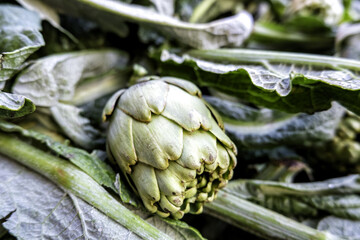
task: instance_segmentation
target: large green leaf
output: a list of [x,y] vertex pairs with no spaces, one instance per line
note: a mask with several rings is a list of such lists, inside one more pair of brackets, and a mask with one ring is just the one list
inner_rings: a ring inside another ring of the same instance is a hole
[[1,156],[0,161],[2,181],[0,183],[0,216],[6,215],[13,212],[3,225],[10,233],[20,239],[108,239],[123,239],[130,236],[134,239],[141,239],[138,235],[128,230],[86,202],[72,194],[63,190],[56,185],[45,178],[9,159]]
[[84,0],[77,0],[69,2],[65,2],[60,0],[41,0],[45,3],[57,10],[65,13],[87,18],[95,21],[105,28],[107,28],[118,33],[124,21],[134,22],[143,26],[147,26],[160,32],[167,37],[177,40],[182,43],[192,47],[204,49],[216,48],[224,46],[240,46],[243,42],[249,36],[252,29],[252,16],[245,12],[241,12],[231,17],[204,24],[194,24],[183,22],[171,17],[154,12],[153,10],[139,5],[125,3],[118,1]]
[[320,221],[317,225],[317,229],[329,232],[335,235],[343,237],[344,239],[359,240],[360,238],[360,221],[352,220],[345,219],[332,216],[328,216],[320,220]]
[[192,50],[179,56],[164,49],[158,57],[162,75],[169,75],[190,80],[201,86],[212,87],[242,99],[258,105],[293,113],[300,112],[315,113],[313,112],[329,109],[332,101],[336,101],[345,107],[356,113],[360,114],[360,61],[315,55],[240,49],[218,49],[216,50]]
[[35,106],[29,99],[24,97],[24,96],[4,92],[0,92],[0,119],[13,118],[21,117],[35,111]]
[[40,32],[41,28],[41,19],[36,13],[32,12],[18,6],[2,4],[0,6],[0,90],[3,86],[3,82],[9,79],[19,70],[26,59],[35,51],[45,44],[42,36]]
[[226,130],[230,137],[240,149],[258,148],[259,149],[270,148],[282,146],[288,146],[299,147],[332,139],[335,135],[335,131],[344,113],[343,108],[336,103],[330,110],[315,113],[310,115],[305,113],[293,114],[284,113],[276,110],[264,109],[256,109],[237,102],[233,102],[214,97],[205,97],[205,100],[215,107],[222,116]]
[[73,141],[78,145],[85,149],[93,149],[98,146],[102,143],[105,143],[105,140],[98,129],[94,128],[90,123],[89,119],[81,115],[82,110],[72,105],[58,103],[57,105],[51,107],[50,110],[54,119],[60,127],[63,132]]
[[107,73],[112,70],[119,69],[124,69],[128,61],[128,55],[124,52],[112,49],[104,50],[90,50],[51,55],[38,60],[28,68],[20,73],[15,82],[12,88],[13,92],[27,97],[33,101],[38,106],[50,107],[56,105],[59,101],[66,102],[70,102],[73,98],[75,94],[75,89],[79,82],[87,78],[98,77]]

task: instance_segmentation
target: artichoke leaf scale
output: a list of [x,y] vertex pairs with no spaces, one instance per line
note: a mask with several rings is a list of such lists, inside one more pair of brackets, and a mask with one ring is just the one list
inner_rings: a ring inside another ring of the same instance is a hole
[[162,81],[166,82],[170,84],[178,87],[192,95],[201,97],[201,92],[199,88],[195,85],[188,81],[185,81],[181,79],[173,77],[164,77],[163,76]]
[[[138,91],[140,90],[136,89],[141,87],[136,85],[124,92],[120,98],[119,102],[117,106],[120,109],[124,112],[132,117],[136,120],[144,122],[150,122],[151,120],[151,112],[150,108],[146,107],[147,105],[146,99],[143,94],[142,91]],[[133,99],[137,99],[134,102]]]
[[131,175],[133,181],[136,187],[137,191],[143,202],[145,206],[149,211],[155,213],[158,209],[154,204],[160,201],[160,192],[155,172],[154,168],[142,163],[138,163],[133,167],[133,171]]
[[133,129],[134,145],[137,150],[141,149],[141,151],[137,151],[138,161],[145,163],[158,169],[167,169],[169,166],[169,160],[175,160],[179,158],[182,152],[183,140],[182,134],[183,134],[182,128],[170,121],[160,115],[154,115],[152,121],[148,124],[134,120],[133,123]]
[[181,180],[176,177],[168,171],[159,170],[155,170],[156,175],[158,182],[159,188],[161,192],[168,196],[180,196],[184,195],[185,189],[185,184],[181,182]]
[[176,162],[170,162],[168,170],[173,174],[180,180],[184,182],[189,182],[193,181],[196,177],[196,170],[188,168],[182,166]]
[[154,114],[161,114],[165,108],[168,94],[169,90],[169,85],[166,84],[161,82],[155,83],[154,81],[150,81],[149,84],[144,85],[143,89],[141,89],[145,97],[148,106]]
[[[116,109],[113,113],[114,118],[112,118],[111,123],[109,127],[108,134],[108,139],[116,139],[116,141],[108,141],[108,145],[116,161],[119,165],[122,170],[128,173],[131,173],[131,169],[130,166],[136,164],[137,160],[135,149],[133,142],[132,127],[132,122],[133,122],[132,118],[127,115],[120,110]],[[115,118],[120,120],[118,121],[114,121]]]
[[205,130],[207,130],[211,127],[210,118],[211,120],[211,115],[209,111],[199,98],[191,95],[179,88],[174,86],[170,86],[167,100],[167,104],[162,114],[164,116],[172,120],[177,123],[186,130],[191,132],[197,130],[201,127]]
[[168,200],[167,196],[162,194],[160,198],[160,200],[159,204],[162,209],[164,209],[164,211],[169,212],[176,212],[180,210],[180,207],[176,206]]

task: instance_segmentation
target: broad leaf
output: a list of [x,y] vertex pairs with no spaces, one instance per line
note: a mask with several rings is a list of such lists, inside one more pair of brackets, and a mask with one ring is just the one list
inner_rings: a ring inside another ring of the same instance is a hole
[[18,6],[1,4],[0,7],[0,86],[4,80],[5,81],[9,79],[19,70],[26,59],[35,51],[45,44],[42,36],[40,32],[41,28],[41,18],[35,13],[27,10]]
[[72,105],[64,104],[60,103],[51,107],[50,110],[54,119],[60,127],[65,134],[74,142],[83,148],[88,149],[93,149],[105,141],[101,135],[100,131],[95,128],[90,124],[90,119],[86,118],[81,115],[82,110]]
[[326,231],[338,236],[340,236],[346,239],[353,240],[359,240],[360,238],[360,231],[359,233],[360,225],[360,221],[357,221],[339,218],[332,216],[331,216],[323,218],[318,224],[316,228],[322,231]]
[[0,185],[0,216],[5,216],[10,213],[13,212],[3,225],[10,233],[20,239],[28,240],[41,239],[126,239],[142,239],[134,233],[128,230],[95,208],[76,196],[63,190],[43,177],[16,163],[0,155],[0,174],[1,178]]
[[281,146],[294,146],[296,147],[305,146],[312,142],[315,143],[332,139],[335,135],[335,131],[344,113],[343,108],[337,104],[329,110],[320,112],[310,115],[304,113],[296,114],[288,114],[279,111],[267,109],[255,109],[242,104],[228,101],[213,97],[204,98],[217,109],[222,116],[226,130],[232,140],[236,143],[239,148],[265,148]]
[[113,31],[118,31],[123,21],[134,22],[144,26],[147,26],[160,32],[167,37],[177,40],[182,43],[196,48],[207,49],[211,49],[226,46],[240,46],[247,38],[251,32],[253,23],[252,18],[247,12],[241,12],[236,15],[205,24],[194,24],[183,22],[171,17],[157,13],[150,9],[139,5],[123,3],[118,1],[82,0],[71,1],[70,3],[58,0],[41,0],[45,3],[57,10],[94,20],[104,27]]
[[35,63],[25,70],[17,77],[12,90],[15,93],[23,95],[29,98],[38,106],[43,106],[50,107],[56,105],[58,101],[69,102],[74,97],[75,89],[81,80],[88,78],[100,76],[114,69],[124,69],[128,60],[128,56],[126,53],[112,49],[106,50],[91,50],[68,53],[53,55],[45,57],[36,61]]
[[35,111],[35,106],[29,99],[24,97],[20,95],[3,92],[0,91],[0,119],[13,118],[21,117]]
[[298,112],[315,113],[313,112],[329,109],[332,101],[337,101],[343,106],[356,113],[360,114],[360,62],[346,59],[306,54],[285,53],[269,51],[238,49],[220,49],[216,50],[193,50],[181,55],[177,55],[164,50],[159,57],[162,75],[168,75],[191,80],[201,86],[212,87],[242,99],[258,105],[293,113]]

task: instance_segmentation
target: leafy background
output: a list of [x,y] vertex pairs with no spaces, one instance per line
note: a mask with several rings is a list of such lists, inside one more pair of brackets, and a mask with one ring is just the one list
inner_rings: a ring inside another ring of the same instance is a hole
[[[240,225],[245,231],[219,220],[219,212],[213,213],[214,204],[205,209],[206,214],[185,216],[182,222],[165,221],[133,208],[138,202],[131,194],[122,178],[111,169],[104,153],[105,127],[101,120],[101,111],[106,101],[114,91],[127,85],[146,75],[170,75],[191,80],[201,87],[206,99],[223,117],[226,129],[239,148],[239,164],[236,170],[235,179],[226,190],[227,195],[245,204],[256,203],[253,208],[264,206],[320,230],[325,230],[343,238],[359,239],[359,189],[357,175],[341,178],[352,173],[359,173],[360,148],[359,93],[359,35],[360,1],[339,1],[325,11],[310,7],[300,14],[289,12],[291,1],[211,1],[189,0],[167,1],[98,1],[18,0],[32,12],[15,5],[14,1],[0,1],[0,21],[0,58],[0,116],[9,122],[1,122],[1,131],[30,143],[38,148],[69,161],[88,174],[116,198],[120,198],[134,212],[174,239],[202,239],[200,234],[209,239],[230,239],[234,236],[241,236],[246,239],[258,239],[250,233],[261,234],[244,223]],[[24,239],[50,238],[71,239],[126,239],[139,238],[136,234],[120,225],[86,202],[29,169],[2,155],[0,162],[0,234],[4,239],[12,238],[11,234]],[[310,55],[264,51],[263,49],[322,54]],[[335,54],[344,58],[329,57]],[[328,9],[335,11],[328,16]],[[222,49],[233,46],[237,49]],[[219,196],[219,201],[228,200]],[[314,187],[320,191],[311,192]]]

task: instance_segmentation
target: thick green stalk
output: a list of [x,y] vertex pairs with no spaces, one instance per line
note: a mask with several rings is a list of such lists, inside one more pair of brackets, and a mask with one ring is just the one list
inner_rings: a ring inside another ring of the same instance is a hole
[[113,219],[129,230],[141,237],[145,239],[171,239],[167,235],[142,219],[122,205],[88,175],[70,163],[43,151],[17,138],[15,135],[0,133],[0,152],[26,166],[43,175],[66,190],[81,198],[101,211],[109,217]]
[[205,212],[231,224],[261,237],[268,239],[306,240],[329,240],[342,239],[327,232],[322,232],[302,224],[277,213],[245,200],[234,196],[221,190],[218,194],[218,196],[213,203],[205,204]]
[[312,50],[316,50],[331,49],[335,43],[335,37],[326,33],[321,36],[316,36],[295,31],[288,29],[281,25],[278,25],[266,22],[256,22],[252,33],[250,37],[250,41],[253,41],[263,43],[266,45],[284,46],[300,48]]
[[336,67],[340,67],[357,71],[360,71],[359,61],[355,60],[321,55],[302,53],[283,52],[277,51],[270,51],[247,49],[224,49],[202,50],[191,50],[186,53],[192,57],[197,58],[204,60],[212,61],[216,63],[222,63],[237,64],[244,63],[248,64],[255,63],[259,64],[267,61],[271,63],[292,64],[299,64],[317,66],[323,68],[330,67],[332,71]]

